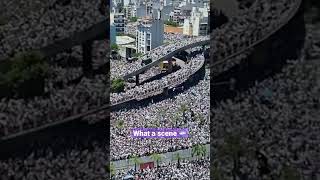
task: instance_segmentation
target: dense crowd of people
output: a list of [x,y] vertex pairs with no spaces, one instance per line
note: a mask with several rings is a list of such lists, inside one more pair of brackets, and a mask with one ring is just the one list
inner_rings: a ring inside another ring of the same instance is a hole
[[211,52],[210,56],[214,59],[222,60],[226,58],[230,55],[236,52],[245,51],[251,46],[260,40],[262,40],[270,35],[287,22],[288,18],[295,14],[294,8],[298,8],[300,6],[297,6],[299,1],[295,0],[283,0],[275,2],[262,1],[258,3],[254,3],[249,9],[241,10],[239,15],[233,17],[229,19],[229,22],[218,28],[212,32],[211,37],[212,37],[210,46]]
[[[65,152],[55,153],[51,148],[47,148],[43,150],[38,149],[34,150],[35,152],[31,154],[24,158],[11,158],[7,160],[0,160],[0,180],[45,180],[70,179],[101,180],[105,180],[109,178],[106,167],[107,157],[105,147],[101,147],[101,142],[97,142],[91,139],[87,139],[89,144],[92,149],[82,148],[69,148],[70,144],[65,148]],[[42,155],[37,155],[36,151],[40,151]],[[56,145],[56,143],[52,141],[52,145]],[[87,140],[82,139],[82,143]]]
[[152,67],[146,71],[145,72],[145,73],[139,75],[139,83],[146,81],[151,78],[161,74],[162,72],[161,67],[157,66],[153,67]]
[[[213,110],[213,126],[214,142],[217,148],[224,144],[223,137],[229,133],[234,133],[241,129],[250,129],[249,133],[243,132],[240,137],[243,142],[254,142],[267,157],[272,176],[278,177],[286,162],[293,164],[302,175],[307,176],[319,173],[319,148],[320,141],[318,137],[319,125],[318,119],[320,82],[319,78],[320,62],[303,62],[295,61],[279,74],[272,78],[267,79],[251,88],[247,92],[239,94],[234,100],[227,100],[218,104]],[[210,79],[209,72],[207,69],[205,77],[196,84],[173,97],[141,107],[132,106],[118,111],[111,112],[111,156],[113,160],[128,158],[134,155],[138,156],[177,150],[189,147],[195,144],[204,144],[209,142],[209,102],[210,92],[209,85]],[[52,92],[49,99],[37,97],[31,101],[9,99],[2,99],[0,105],[0,134],[5,135],[51,122],[98,107],[106,103],[109,96],[104,76],[97,76],[93,79],[83,78],[79,84],[69,86]],[[51,150],[39,157],[32,154],[27,158],[12,158],[0,161],[0,179],[6,180],[13,179],[108,179],[105,164],[107,155],[104,147],[98,143],[92,143],[93,150],[77,147],[69,151],[54,155]],[[220,59],[225,56],[225,52],[236,52],[230,47],[243,47],[251,44],[279,25],[276,18],[283,15],[276,12],[287,13],[292,6],[293,0],[274,2],[268,7],[263,1],[254,5],[250,11],[253,15],[245,13],[237,18],[244,18],[238,24],[235,19],[231,20],[233,25],[228,24],[213,32],[217,45],[211,45],[216,58]],[[191,177],[195,179],[209,179],[209,160],[197,160],[183,163],[181,168],[177,168],[176,163],[142,171],[138,171],[135,175],[142,179],[183,179]],[[135,127],[189,127],[191,139],[134,139],[128,138],[129,129]],[[258,160],[241,158],[240,162],[241,166],[240,172],[247,175],[248,179],[258,179]],[[169,84],[174,81],[173,85],[180,84],[183,78],[190,73],[187,67],[182,69],[161,79],[161,84]],[[148,97],[152,90],[157,90],[158,82],[151,82],[146,86],[136,87],[139,97]],[[231,175],[232,167],[230,159],[216,157],[215,161],[222,164],[221,174]],[[88,120],[96,120],[98,115],[107,114],[103,110],[101,113],[87,116]],[[199,66],[198,61],[193,59],[188,66],[192,69]],[[238,59],[246,57],[247,49],[244,54],[239,54]],[[118,172],[118,179],[122,178],[123,172]],[[260,29],[252,33],[246,29]],[[169,51],[167,50],[156,55],[160,56]],[[125,74],[133,70],[124,69]],[[55,69],[62,74],[65,70]],[[254,33],[253,41],[246,37],[251,37]],[[278,4],[280,9],[274,10]],[[259,18],[251,22],[252,18]],[[260,20],[264,24],[257,24]],[[138,63],[137,68],[142,66]],[[115,95],[110,96],[113,100]]]
[[[70,55],[68,54],[60,54],[50,60],[49,77],[46,81],[45,86],[45,93],[49,93],[48,97],[44,96],[35,97],[31,99],[12,99],[2,98],[0,104],[0,136],[3,136],[33,128],[52,122],[62,120],[68,117],[84,113],[91,109],[97,108],[105,104],[109,101],[108,83],[105,74],[101,75],[97,75],[92,79],[82,77],[83,73],[80,67],[63,67],[57,65],[58,59],[68,59]],[[106,41],[94,42],[94,44],[97,48],[93,51],[93,61],[100,65],[106,62],[106,53],[101,51],[105,48]],[[73,84],[67,84],[71,81],[78,78],[81,78],[79,83]],[[77,61],[81,62],[80,56],[72,55]],[[63,88],[54,85],[58,82],[62,82]]]
[[[50,98],[44,97],[37,97],[32,100],[12,99],[1,99],[1,112],[0,131],[2,135],[7,135],[11,133],[16,132],[34,127],[54,121],[58,121],[70,116],[80,113],[92,108],[97,107],[107,101],[107,94],[105,83],[105,77],[102,75],[93,80],[84,78],[78,85],[70,85],[62,89],[53,90],[51,85],[47,86],[48,92],[50,92]],[[213,31],[213,37],[218,39],[215,42],[220,45],[212,45],[211,49],[214,49],[224,43],[223,47],[228,47],[230,43],[235,42],[235,44],[244,44],[231,37],[239,36],[243,39],[247,39],[246,36],[250,37],[250,31],[246,31],[247,27],[254,29],[260,29],[255,26],[251,26],[252,21],[245,20],[255,17],[258,17],[264,19],[270,19],[268,14],[270,14],[271,18],[270,22],[265,20],[260,22],[270,24],[280,21],[274,17],[280,14],[275,13],[280,9],[273,7],[276,5],[283,3],[279,8],[289,8],[284,13],[290,12],[290,7],[294,4],[291,0],[286,2],[273,3],[269,6],[263,2],[254,4],[248,12],[244,11],[247,16],[240,21],[230,21],[234,23],[228,23],[221,28]],[[177,43],[173,43],[166,46],[170,49],[157,48],[150,52],[150,57],[153,59],[172,51],[171,46],[178,44],[178,47],[185,46],[190,39],[184,39],[182,42],[177,39]],[[69,78],[63,78],[63,74],[68,75],[68,77],[79,77],[79,69],[70,70],[67,74],[65,69],[53,68],[56,71],[60,72],[57,79],[65,80]],[[142,66],[140,60],[137,62],[122,66],[118,70],[127,73]],[[227,31],[231,33],[226,33],[231,39],[227,41],[219,33]],[[199,38],[191,38],[196,41],[205,39],[209,37],[201,37]],[[264,33],[271,28],[260,28]],[[53,111],[47,112],[48,107]],[[103,90],[97,88],[99,87],[105,87]],[[262,27],[268,26],[264,23]],[[244,54],[240,54],[241,59]],[[131,68],[129,70],[123,67]],[[67,99],[63,97],[72,97]],[[239,33],[240,29],[243,34]],[[0,43],[4,45],[8,43]],[[229,65],[233,63],[225,63]],[[133,65],[137,63],[137,67]],[[63,8],[69,8],[67,6]],[[160,91],[155,93],[160,93]]]
[[[286,162],[297,165],[303,174],[310,178],[310,174],[319,172],[317,163],[319,160],[316,155],[319,154],[319,142],[318,135],[319,125],[317,116],[319,109],[319,86],[319,70],[320,66],[319,62],[294,62],[283,70],[283,72],[258,84],[246,92],[241,94],[234,100],[229,100],[222,102],[214,108],[214,129],[216,141],[214,142],[217,147],[221,145],[219,139],[223,138],[226,132],[231,133],[243,128],[245,129],[250,128],[248,134],[244,133],[240,135],[244,142],[253,142],[260,143],[256,146],[264,150],[270,164],[273,174],[277,175]],[[38,157],[31,155],[25,159],[11,159],[0,162],[1,179],[29,179],[36,178],[49,179],[73,177],[91,179],[100,179],[106,176],[105,168],[101,168],[105,164],[98,164],[105,161],[105,150],[96,144],[93,152],[85,149],[75,149],[66,153],[58,154],[55,158],[49,151],[46,156]],[[257,164],[256,160],[250,159],[250,163],[242,158],[241,163],[241,172],[251,174],[247,176],[257,178]],[[142,115],[144,119],[157,119],[162,115],[166,116],[172,113],[155,113],[150,118],[148,115]],[[231,164],[224,164],[225,169],[221,169],[222,176],[226,170],[230,174],[231,169]],[[170,109],[175,107],[168,106],[164,103],[161,107],[155,109]],[[183,169],[176,170],[175,166],[167,171],[181,172]],[[130,143],[121,147],[122,149],[130,147]],[[138,121],[142,116],[138,116],[134,120]],[[266,88],[270,89],[272,93],[267,93]],[[188,94],[180,98],[185,100]],[[132,112],[132,117],[138,113]],[[199,92],[196,88],[193,93]],[[80,173],[79,167],[84,170]],[[169,118],[164,117],[167,122]],[[225,163],[233,161],[222,161]],[[288,90],[294,93],[287,93]],[[308,167],[312,169],[302,169]],[[183,114],[176,110],[180,115]],[[116,113],[113,119],[118,115]],[[219,161],[218,156],[216,161]],[[275,142],[271,140],[278,140]]]
[[[199,143],[204,144],[209,142],[209,97],[210,92],[209,89],[209,72],[207,69],[204,80],[203,78],[198,84],[171,98],[155,103],[151,103],[144,107],[139,107],[126,110],[125,108],[111,113],[111,159],[122,159],[127,158],[133,154],[136,155],[146,155],[151,153],[171,151],[177,149],[186,148]],[[130,135],[130,128],[134,128],[137,127],[188,127],[191,137],[187,139],[138,139],[128,138]]]
[[[114,77],[121,77],[140,69],[145,65],[143,61],[149,59],[153,61],[159,60],[160,59],[171,53],[188,45],[206,40],[209,40],[210,36],[200,37],[186,38],[183,36],[177,36],[181,38],[175,39],[174,43],[165,44],[154,49],[153,49],[142,57],[138,59],[138,60],[131,63],[121,62],[120,67],[115,67],[117,69],[116,70],[112,70],[111,76]],[[114,64],[119,66],[119,63]],[[111,66],[112,67],[114,67],[115,66]]]
[[195,58],[191,59],[189,63],[185,66],[182,67],[182,68],[175,72],[163,77],[160,79],[145,83],[142,85],[136,86],[133,88],[127,90],[127,91],[119,93],[114,93],[110,94],[110,98],[111,104],[118,104],[129,101],[135,99],[139,100],[159,94],[161,94],[166,87],[172,87],[177,86],[182,83],[201,68],[204,63],[204,56],[200,55]]
[[164,33],[164,42],[167,43],[175,43],[177,39],[185,39],[189,37],[189,36],[179,33]]
[[72,116],[78,115],[99,107],[107,103],[109,98],[108,87],[105,75],[97,75],[94,79],[82,78],[81,82],[75,85],[70,85],[62,89],[58,89],[50,93],[49,97],[35,97],[31,100],[19,99],[1,99],[0,108],[0,128],[1,136],[3,136],[44,125],[53,122],[62,120]]
[[[81,62],[81,55],[82,51],[80,45],[72,48],[71,53],[61,53],[49,59],[53,62],[49,68],[49,77],[46,81],[45,88],[45,92],[50,94],[49,97],[36,97],[30,100],[18,99],[1,99],[1,107],[0,136],[6,135],[39,126],[53,121],[57,121],[78,113],[86,111],[94,103],[97,107],[106,102],[106,96],[103,95],[105,90],[105,77],[100,75],[94,80],[85,78],[77,85],[66,85],[71,81],[81,77],[83,75],[81,67],[63,67],[56,64],[57,60],[69,60],[71,56]],[[0,37],[0,49],[1,59],[5,58],[15,53],[31,49],[41,48],[53,42],[70,36],[75,32],[79,32],[92,25],[105,19],[98,11],[97,3],[81,1],[71,1],[70,4],[62,5],[56,1],[44,2],[21,2],[12,3],[7,3],[2,14],[5,18],[6,22],[1,24]],[[95,41],[93,45],[93,67],[98,67],[107,62],[106,53],[107,44],[106,41]],[[77,107],[82,98],[87,98],[89,107]],[[62,81],[64,89],[57,88],[53,85]],[[28,7],[34,10],[28,11],[22,9]],[[100,99],[90,100],[92,96]],[[14,7],[22,8],[18,12]],[[48,112],[48,108],[52,108],[52,112]],[[104,89],[94,89],[102,87]],[[68,101],[66,97],[71,97]]]
[[[11,133],[20,131],[48,123],[49,122],[61,120],[69,116],[75,115],[86,111],[90,108],[98,107],[102,104],[106,102],[107,94],[106,86],[104,82],[105,76],[97,76],[97,78],[92,80],[84,78],[82,80],[79,84],[70,86],[63,89],[52,90],[49,98],[36,97],[32,100],[12,99],[1,99],[1,116],[0,127],[2,135],[7,135]],[[65,69],[56,68],[57,73],[55,74],[62,75],[59,79],[69,79],[67,78],[63,78],[63,74],[69,75],[70,74],[76,74],[76,78],[79,74],[79,69],[76,69],[67,73]],[[160,48],[155,48],[150,54],[152,58],[164,55],[171,51]],[[145,90],[141,91],[141,89],[148,89],[138,86],[139,92],[143,92],[138,96],[147,97]],[[185,46],[189,39],[188,39],[178,43],[180,47]],[[198,41],[208,38],[206,37],[201,37],[192,39]],[[262,7],[258,6],[259,7],[250,7],[264,12]],[[158,83],[154,82],[150,82],[148,85],[157,85]],[[152,92],[156,94],[161,93],[161,90]],[[168,44],[168,49],[172,48],[172,44]],[[221,28],[213,33],[214,34],[221,31]],[[129,92],[136,92],[133,88]],[[162,82],[168,82],[164,78]],[[146,91],[148,92],[155,89],[150,89]],[[285,3],[284,7],[287,7],[287,3]],[[50,108],[51,112],[48,112],[48,108]],[[269,13],[273,14],[274,10]],[[230,23],[234,25],[238,23]],[[225,41],[229,43],[233,41]],[[70,97],[68,99],[62,97]],[[164,85],[166,83],[159,83]],[[48,89],[52,88],[50,85]],[[265,4],[263,7],[267,7]],[[248,34],[248,31],[244,32]]]
[[[209,169],[210,163],[208,159],[202,158],[204,159],[192,160],[182,160],[178,166],[178,162],[173,162],[168,164],[162,163],[159,167],[147,169],[140,170],[136,172],[130,173],[133,174],[135,179],[147,180],[154,179],[160,180],[164,180],[173,179],[171,180],[185,179],[198,180],[196,179],[203,180],[209,180],[210,178]],[[120,180],[127,175],[131,174],[124,170],[122,171],[117,171],[115,175],[111,176],[111,180]]]
[[[49,58],[49,65],[50,63],[49,72],[49,77],[46,84],[46,91],[55,91],[56,89],[51,87],[56,83],[61,82],[63,85],[67,85],[71,81],[75,80],[83,76],[82,61],[83,63],[82,54],[82,50],[81,46],[74,46],[70,52],[64,52],[60,53],[53,57]],[[94,71],[107,63],[108,63],[107,56],[108,55],[105,49],[108,48],[108,40],[102,40],[100,41],[93,41],[92,64]]]
[[[79,32],[99,22],[101,22],[107,18],[99,13],[99,3],[92,1],[86,1],[82,0],[80,1],[72,1],[67,5],[60,5],[54,1],[21,2],[12,4],[7,6],[1,14],[7,14],[7,22],[0,26],[0,55],[1,55],[0,59],[6,58],[14,53],[32,49],[40,48],[52,43],[55,41],[72,36],[74,32]],[[30,6],[34,7],[32,11],[19,10],[15,9],[19,4],[21,9]]]
[[[284,68],[282,72],[274,77],[265,80],[250,89],[246,92],[240,94],[233,100],[227,100],[220,103],[212,111],[212,118],[213,127],[211,137],[217,141],[213,142],[215,147],[220,147],[223,143],[222,139],[229,134],[233,134],[237,136],[241,142],[245,142],[265,154],[270,172],[269,176],[279,176],[284,166],[291,165],[300,174],[310,179],[312,173],[318,173],[318,178],[320,174],[320,155],[319,148],[320,140],[318,135],[320,128],[319,120],[320,96],[320,66],[319,59],[312,61],[303,61],[299,60],[291,61],[289,65]],[[258,178],[258,160],[250,158],[250,155],[243,155],[241,163],[241,173],[246,174],[249,179],[253,179]],[[216,157],[215,161],[225,164],[223,167],[232,167],[232,161],[226,161],[220,157]],[[226,168],[221,170],[226,174],[230,173],[231,169]],[[247,152],[253,151],[248,148],[242,149]],[[219,152],[214,150],[215,153]]]

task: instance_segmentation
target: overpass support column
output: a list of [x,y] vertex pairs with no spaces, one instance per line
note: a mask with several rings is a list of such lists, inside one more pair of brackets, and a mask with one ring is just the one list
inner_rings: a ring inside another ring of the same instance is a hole
[[191,75],[187,81],[190,83],[193,83],[195,79],[194,80],[195,76],[194,78],[195,75]]
[[83,72],[86,77],[91,76],[93,72],[91,71],[93,70],[92,65],[92,47],[93,41],[87,41],[82,44],[82,54],[83,58],[82,67]]
[[136,78],[135,77],[136,85],[139,85],[139,74],[138,74],[135,76]]
[[173,68],[172,62],[172,58],[171,57],[168,61],[168,72],[171,73]]
[[166,86],[166,88],[164,88],[163,93],[166,97],[167,96],[169,95],[169,90]]
[[205,49],[205,45],[202,46],[202,50],[204,53]]

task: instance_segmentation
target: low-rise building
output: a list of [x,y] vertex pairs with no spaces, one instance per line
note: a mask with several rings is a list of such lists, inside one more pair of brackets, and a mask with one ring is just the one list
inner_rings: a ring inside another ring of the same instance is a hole
[[128,36],[116,36],[116,44],[117,44],[119,49],[118,52],[121,57],[127,59],[132,57],[135,52],[136,54],[135,39]]

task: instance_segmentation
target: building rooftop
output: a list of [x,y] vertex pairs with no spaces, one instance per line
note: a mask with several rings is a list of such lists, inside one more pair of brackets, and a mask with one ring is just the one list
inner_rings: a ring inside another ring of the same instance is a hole
[[123,16],[125,14],[123,13],[114,13],[114,15],[118,15]]
[[135,39],[128,36],[116,36],[116,44],[119,45],[126,45],[134,42],[135,40]]

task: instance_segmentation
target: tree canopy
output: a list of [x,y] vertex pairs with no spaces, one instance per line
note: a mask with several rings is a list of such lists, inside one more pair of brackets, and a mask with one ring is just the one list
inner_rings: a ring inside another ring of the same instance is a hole
[[119,78],[112,80],[111,87],[111,92],[112,92],[116,93],[124,91],[125,83],[125,81],[123,79]]
[[173,21],[169,20],[168,20],[164,22],[164,24],[175,27],[178,27],[179,25],[179,24]]
[[0,93],[2,97],[9,97],[13,96],[18,97],[22,97],[26,98],[35,96],[40,95],[44,92],[44,80],[48,75],[48,64],[44,60],[43,56],[38,52],[25,52],[16,54],[13,58],[5,61],[7,62],[2,62],[6,68],[0,68]]
[[134,17],[136,16],[132,17],[129,19],[131,23],[132,22],[136,22],[138,19],[138,17]]
[[119,49],[118,45],[116,44],[112,44],[111,46],[111,50],[118,51]]

